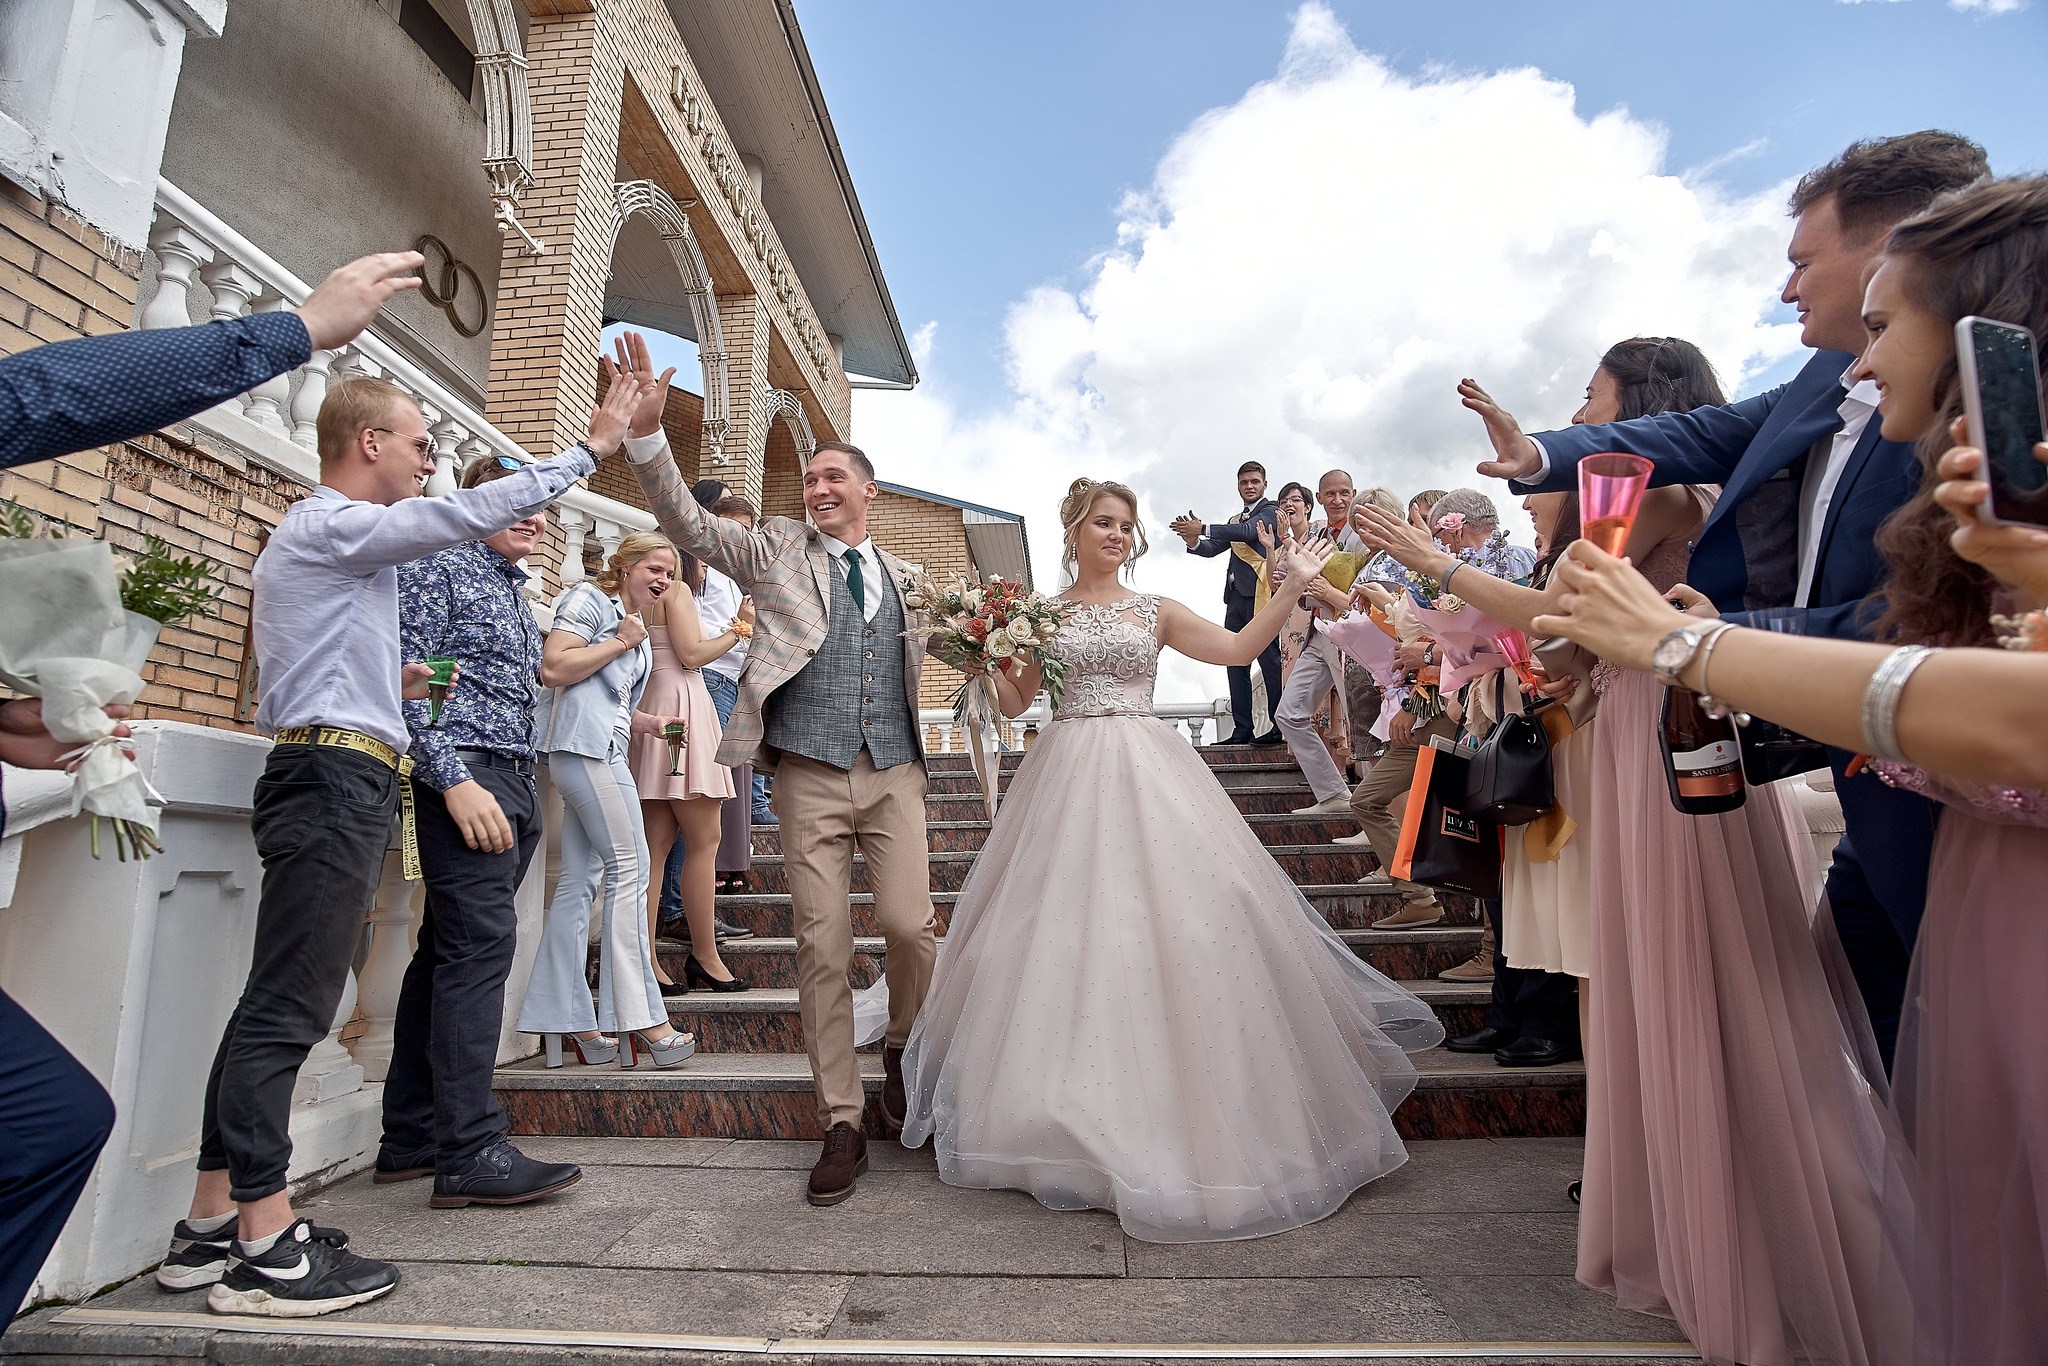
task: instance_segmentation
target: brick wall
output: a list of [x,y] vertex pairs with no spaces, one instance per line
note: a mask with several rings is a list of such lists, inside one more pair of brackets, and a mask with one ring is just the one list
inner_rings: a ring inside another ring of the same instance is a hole
[[111,241],[90,225],[11,182],[0,180],[0,354],[11,354],[38,343],[122,331],[132,325],[141,265],[140,254]]

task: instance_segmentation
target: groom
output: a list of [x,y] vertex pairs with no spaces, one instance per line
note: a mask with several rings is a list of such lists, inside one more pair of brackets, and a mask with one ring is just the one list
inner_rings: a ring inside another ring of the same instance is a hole
[[[855,843],[864,856],[884,937],[890,1006],[881,1107],[884,1132],[901,1131],[906,1110],[902,1054],[929,984],[936,952],[924,806],[927,780],[916,713],[922,650],[903,634],[914,622],[899,587],[908,567],[868,539],[868,508],[879,492],[866,455],[843,442],[820,443],[802,477],[808,524],[773,516],[752,527],[710,515],[692,499],[668,451],[660,420],[672,368],[640,404],[626,442],[627,455],[662,529],[677,545],[730,576],[754,598],[759,624],[740,676],[738,700],[718,754],[720,764],[774,763],[774,796],[794,914],[800,1014],[826,1141],[807,1188],[810,1204],[833,1206],[851,1195],[868,1162],[861,1126],[865,1097],[855,1050],[850,964],[854,947],[849,899]],[[649,382],[654,370],[643,338],[629,331],[618,343],[620,366]]]

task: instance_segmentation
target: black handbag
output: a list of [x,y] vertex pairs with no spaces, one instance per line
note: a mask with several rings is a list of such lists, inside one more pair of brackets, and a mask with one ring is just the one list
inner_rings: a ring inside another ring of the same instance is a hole
[[1743,775],[1749,786],[1761,786],[1829,766],[1828,751],[1824,746],[1782,726],[1759,718],[1753,718],[1737,727]]
[[1394,878],[1489,899],[1499,898],[1502,888],[1503,837],[1497,822],[1471,815],[1463,807],[1471,759],[1443,742],[1433,741],[1421,749],[1406,806],[1396,855],[1388,871]]
[[1504,707],[1505,670],[1496,674],[1495,703],[1496,723],[1470,760],[1464,806],[1468,814],[1507,826],[1525,825],[1555,807],[1554,777],[1548,731],[1538,719],[1528,712],[1506,714]]

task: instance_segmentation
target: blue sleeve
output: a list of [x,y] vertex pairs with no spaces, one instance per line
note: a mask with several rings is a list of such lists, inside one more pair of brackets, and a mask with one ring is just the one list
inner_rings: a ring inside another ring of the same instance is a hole
[[1754,612],[1723,613],[1721,618],[1741,626],[1809,637],[1864,642],[1874,641],[1876,627],[1886,608],[1884,598],[1875,594],[1858,601],[1819,608],[1797,609],[1771,609]]
[[1556,431],[1529,434],[1541,445],[1549,461],[1548,471],[1536,481],[1511,483],[1517,493],[1576,491],[1578,460],[1590,454],[1619,451],[1639,455],[1654,462],[1650,485],[1726,483],[1787,387],[1779,387],[1734,404],[1704,407],[1681,413],[1662,413],[1615,423],[1582,425]]
[[1227,552],[1228,548],[1227,543],[1210,539],[1206,535],[1193,545],[1187,547],[1188,552],[1207,559]]
[[[398,565],[400,656],[402,662],[419,663],[431,656],[448,654],[453,586],[444,564],[437,556]],[[443,792],[473,776],[456,755],[448,731],[432,724],[430,702],[422,699],[401,702],[411,740],[414,775],[429,786]]]
[[1262,511],[1244,522],[1208,525],[1204,527],[1204,541],[1220,542],[1218,549],[1209,553],[1219,553],[1222,548],[1230,543],[1241,543],[1258,548],[1257,527],[1264,525],[1270,533],[1277,535],[1277,514],[1270,511]]
[[141,330],[49,344],[0,359],[0,467],[38,461],[145,434],[194,415],[305,363],[311,354],[309,335],[297,314],[284,311],[191,327]]
[[559,598],[555,606],[550,631],[560,630],[577,635],[588,644],[610,630],[610,615],[602,591],[587,583],[579,583]]

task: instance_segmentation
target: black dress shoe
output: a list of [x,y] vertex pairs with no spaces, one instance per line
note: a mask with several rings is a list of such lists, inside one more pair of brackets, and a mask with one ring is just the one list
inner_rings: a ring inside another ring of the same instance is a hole
[[1282,746],[1286,743],[1285,737],[1276,729],[1252,738],[1250,742],[1253,746],[1266,747]]
[[1450,1051],[1475,1054],[1495,1052],[1514,1042],[1519,1037],[1511,1031],[1490,1027],[1483,1027],[1477,1031],[1449,1039],[1444,1046]]
[[512,1205],[524,1203],[555,1193],[580,1180],[581,1169],[573,1164],[541,1162],[527,1157],[501,1138],[450,1171],[438,1172],[430,1202],[432,1209],[460,1208],[471,1204]]
[[396,1183],[433,1176],[436,1170],[436,1149],[429,1148],[402,1155],[381,1147],[375,1161],[373,1183],[378,1184]]
[[1494,1055],[1497,1065],[1505,1067],[1541,1067],[1579,1060],[1583,1056],[1580,1046],[1573,1042],[1538,1038],[1533,1036],[1524,1036],[1497,1050]]
[[1249,730],[1243,731],[1234,731],[1229,737],[1212,742],[1213,746],[1243,746],[1252,743],[1252,736]]
[[729,923],[714,916],[715,938],[719,943],[754,938],[754,930]]

